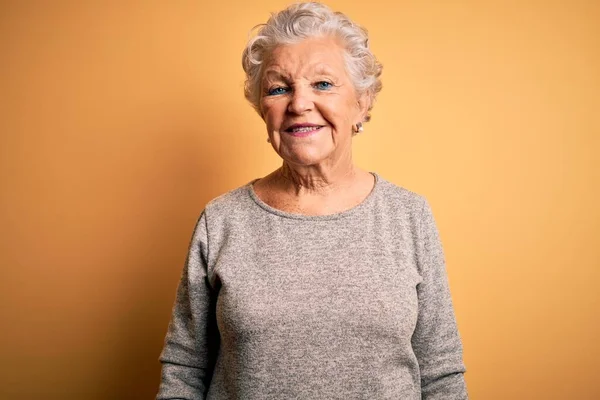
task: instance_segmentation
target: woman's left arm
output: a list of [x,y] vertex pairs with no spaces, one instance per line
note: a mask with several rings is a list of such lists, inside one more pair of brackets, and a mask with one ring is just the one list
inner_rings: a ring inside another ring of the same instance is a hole
[[463,350],[456,323],[445,267],[445,259],[438,231],[430,205],[423,197],[422,211],[419,220],[419,233],[417,247],[418,268],[423,280],[417,287],[418,303],[418,317],[416,327],[412,337],[412,347],[420,366],[422,399],[427,400],[441,399],[446,400],[462,400],[468,398],[464,377],[465,369],[462,356]]

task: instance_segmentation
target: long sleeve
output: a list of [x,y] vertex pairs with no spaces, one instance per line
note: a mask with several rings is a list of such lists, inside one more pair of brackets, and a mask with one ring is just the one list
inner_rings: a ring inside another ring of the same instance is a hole
[[465,368],[462,357],[462,345],[458,332],[445,267],[445,259],[436,224],[429,203],[424,198],[420,224],[417,252],[419,271],[423,280],[417,287],[419,307],[417,323],[412,339],[412,346],[419,363],[421,376],[422,398],[426,400],[441,399],[445,400],[468,399],[464,377]]
[[162,377],[156,400],[177,399],[196,400],[205,399],[211,380],[216,352],[218,348],[218,334],[214,314],[214,295],[208,279],[206,258],[207,252],[207,241],[206,222],[204,212],[196,226],[189,249],[188,255],[177,291],[177,295],[163,350],[160,357],[162,365]]

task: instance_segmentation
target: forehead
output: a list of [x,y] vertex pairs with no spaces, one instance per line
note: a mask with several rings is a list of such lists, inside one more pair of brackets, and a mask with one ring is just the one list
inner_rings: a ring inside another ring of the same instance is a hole
[[264,71],[264,77],[267,78],[271,76],[283,76],[293,78],[300,78],[312,74],[323,74],[346,75],[345,67],[344,50],[336,40],[332,38],[310,38],[294,44],[285,45],[281,45],[273,49],[266,63]]

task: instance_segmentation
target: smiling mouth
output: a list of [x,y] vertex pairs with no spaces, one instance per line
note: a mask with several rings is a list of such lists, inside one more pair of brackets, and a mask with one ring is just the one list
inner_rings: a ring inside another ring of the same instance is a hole
[[302,137],[310,135],[318,131],[323,128],[323,126],[317,125],[296,125],[290,127],[285,130],[285,132],[293,136],[300,137]]
[[285,130],[291,133],[302,132],[308,132],[317,130],[321,128],[321,126],[312,126],[308,127],[300,127],[288,128],[288,130]]

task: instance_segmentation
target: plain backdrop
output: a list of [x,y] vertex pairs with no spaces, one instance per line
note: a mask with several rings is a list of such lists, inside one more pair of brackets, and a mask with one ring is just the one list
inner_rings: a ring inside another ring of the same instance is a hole
[[[249,29],[289,3],[280,0],[232,1],[14,1],[0,1],[0,399],[146,399],[154,397],[159,381],[159,355],[193,226],[207,200],[278,168],[279,160],[268,144],[263,123],[243,98],[244,77],[240,62]],[[364,133],[355,139],[354,152],[357,164],[430,199],[441,235],[459,327],[464,343],[468,386],[472,399],[598,399],[600,250],[600,3],[592,0],[534,1],[433,1],[331,1],[327,3],[369,28],[373,51],[384,65],[383,88]]]

